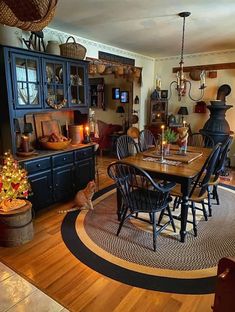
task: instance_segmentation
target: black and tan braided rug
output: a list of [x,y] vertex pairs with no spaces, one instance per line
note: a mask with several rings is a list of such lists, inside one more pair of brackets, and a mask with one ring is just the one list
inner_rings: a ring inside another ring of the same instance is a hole
[[116,193],[113,187],[102,191],[94,201],[94,211],[69,212],[62,223],[62,237],[69,250],[82,262],[99,273],[124,283],[138,287],[165,292],[188,294],[206,294],[214,292],[218,260],[226,256],[235,256],[235,187],[219,186],[220,205],[213,205],[213,216],[206,222],[201,214],[197,212],[198,226],[198,237],[193,237],[193,232],[189,225],[187,229],[188,233],[184,244],[179,241],[179,224],[176,224],[178,228],[176,235],[172,230],[170,226],[157,237],[157,251],[153,252],[152,239],[152,227],[145,222],[134,219],[126,221],[118,237],[116,235],[118,223],[116,212]]

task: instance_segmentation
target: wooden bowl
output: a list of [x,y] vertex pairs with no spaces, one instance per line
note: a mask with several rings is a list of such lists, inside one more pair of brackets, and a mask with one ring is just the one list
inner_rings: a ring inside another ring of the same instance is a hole
[[70,145],[71,141],[71,139],[70,139],[66,141],[52,142],[46,141],[48,142],[46,142],[39,140],[40,144],[43,147],[41,148],[52,150],[62,150],[66,148]]

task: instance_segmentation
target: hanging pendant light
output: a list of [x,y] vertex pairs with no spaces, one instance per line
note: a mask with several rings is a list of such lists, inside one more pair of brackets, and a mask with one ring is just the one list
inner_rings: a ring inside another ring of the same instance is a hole
[[179,66],[179,70],[176,75],[176,81],[172,81],[170,85],[170,94],[169,98],[170,98],[172,93],[171,90],[171,86],[176,83],[176,88],[178,95],[178,100],[181,101],[182,96],[186,95],[187,91],[187,83],[189,86],[188,95],[190,99],[194,101],[198,101],[201,100],[204,94],[204,90],[206,86],[205,83],[205,70],[201,71],[200,78],[200,86],[199,88],[201,91],[199,98],[195,99],[191,96],[191,89],[192,85],[190,81],[185,78],[184,69],[184,51],[185,31],[185,21],[186,17],[190,16],[192,14],[189,12],[182,12],[178,14],[178,15],[183,18],[183,26],[182,37],[181,52],[181,56]]

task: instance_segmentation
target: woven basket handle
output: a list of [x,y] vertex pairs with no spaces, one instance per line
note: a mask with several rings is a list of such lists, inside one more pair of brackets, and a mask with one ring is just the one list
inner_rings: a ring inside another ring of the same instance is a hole
[[72,42],[76,44],[75,38],[73,36],[69,36],[66,41],[67,44],[69,40],[69,39],[73,39],[74,42]]

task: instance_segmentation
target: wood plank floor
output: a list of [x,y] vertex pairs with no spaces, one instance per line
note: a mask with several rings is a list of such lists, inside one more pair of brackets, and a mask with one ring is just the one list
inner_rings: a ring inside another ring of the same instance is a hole
[[[61,237],[60,228],[64,215],[56,213],[59,210],[69,208],[70,203],[66,203],[52,206],[50,210],[38,216],[34,221],[35,233],[35,237],[31,242],[19,247],[9,248],[0,248],[0,261],[7,265],[54,299],[71,311],[85,311],[89,312],[98,311],[106,312],[113,311],[117,312],[122,311],[137,311],[193,312],[209,312],[214,299],[214,295],[179,295],[146,290],[129,286],[113,280],[97,273],[78,261],[68,250],[64,244]],[[110,185],[112,181],[107,177],[106,170],[107,165],[115,158],[106,157],[98,158],[99,184],[99,189]],[[225,183],[233,184],[234,180],[228,181]],[[234,178],[234,171],[231,176]]]

